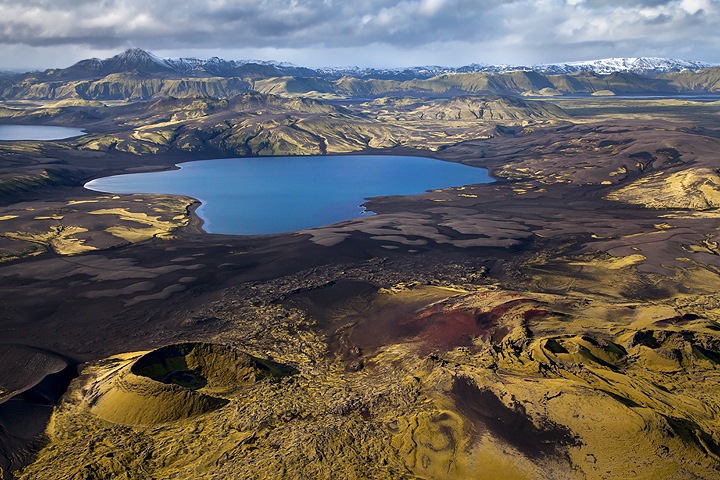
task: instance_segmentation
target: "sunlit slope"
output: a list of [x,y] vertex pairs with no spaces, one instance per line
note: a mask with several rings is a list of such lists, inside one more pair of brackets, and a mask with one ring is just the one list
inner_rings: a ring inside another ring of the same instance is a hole
[[676,73],[671,73],[664,76],[667,79],[679,90],[684,91],[700,91],[716,92],[720,91],[720,67],[715,67],[701,70],[696,72],[685,71]]
[[464,97],[448,101],[426,102],[423,107],[410,112],[409,119],[441,120],[453,118],[462,122],[440,131],[433,123],[422,122],[418,124],[395,121],[380,121],[370,116],[307,98],[287,98],[251,92],[228,99],[194,96],[179,98],[170,97],[144,104],[134,104],[109,108],[89,105],[67,106],[62,103],[35,109],[1,109],[0,116],[15,122],[66,124],[88,123],[122,132],[109,134],[90,134],[73,141],[72,148],[109,153],[115,151],[139,155],[174,152],[215,152],[231,155],[299,155],[354,152],[370,148],[386,148],[402,146],[430,149],[464,140],[491,135],[483,130],[498,124],[530,122],[558,122],[569,118],[560,108],[540,102],[503,97]]
[[631,183],[609,194],[607,199],[642,205],[649,208],[664,209],[710,210],[720,207],[720,178],[714,170],[703,168],[691,168],[672,174],[659,172]]
[[227,405],[228,399],[222,398],[237,389],[268,377],[281,377],[292,371],[255,358],[230,347],[199,343],[187,343],[168,346],[142,355],[130,362],[121,362],[114,368],[96,377],[88,388],[85,400],[92,414],[111,422],[132,425],[142,425],[159,424],[182,420],[207,413]]
[[421,119],[456,120],[514,121],[541,120],[554,118],[557,119],[570,118],[564,111],[555,105],[545,102],[522,100],[512,97],[491,97],[461,96],[446,101],[438,102],[417,108],[413,113]]
[[155,78],[130,72],[126,73],[115,73],[99,79],[55,81],[44,81],[31,77],[14,84],[3,91],[2,97],[9,99],[58,99],[75,98],[101,100],[145,100],[173,95],[205,95],[229,97],[248,91],[250,84],[243,78]]
[[569,75],[544,75],[530,71],[515,71],[500,74],[490,73],[472,73],[446,74],[428,79],[416,79],[404,81],[344,77],[336,81],[300,79],[289,77],[276,78],[256,82],[254,88],[259,91],[284,95],[306,94],[314,92],[339,94],[347,97],[360,96],[375,96],[392,94],[449,95],[465,93],[479,94],[524,95],[533,94],[542,95],[550,89],[560,94],[591,93],[602,90],[610,90],[617,93],[634,94],[652,92],[674,93],[679,88],[670,84],[667,80],[628,74],[616,73],[609,75],[600,75],[592,73],[584,73]]

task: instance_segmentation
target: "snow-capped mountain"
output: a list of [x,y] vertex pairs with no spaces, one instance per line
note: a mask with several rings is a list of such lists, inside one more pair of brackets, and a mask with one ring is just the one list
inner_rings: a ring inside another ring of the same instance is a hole
[[[130,49],[109,59],[99,61],[103,68],[115,71],[124,71],[134,69],[155,73],[160,73],[161,71],[171,69],[167,61],[141,49]],[[93,59],[95,62],[97,59]]]
[[628,72],[643,75],[663,74],[673,72],[679,72],[685,70],[696,71],[701,69],[714,67],[720,65],[715,63],[688,61],[654,57],[642,57],[638,58],[613,58],[590,61],[585,61],[551,64],[534,65],[532,69],[543,73],[566,74],[591,71],[600,74],[609,74],[617,72]]
[[455,73],[457,69],[453,68],[438,66],[428,66],[401,68],[362,68],[354,66],[355,67],[328,67],[317,69],[316,71],[326,77],[335,78],[339,78],[345,76],[360,78],[392,79],[417,78],[428,78],[447,73]]
[[619,72],[624,73],[632,73],[640,75],[655,75],[686,70],[695,71],[705,68],[715,67],[720,65],[715,63],[671,59],[652,57],[643,57],[639,58],[618,58],[550,64],[540,64],[529,66],[502,64],[498,65],[472,63],[466,66],[458,67],[427,66],[402,68],[377,69],[356,67],[322,68],[315,71],[325,76],[334,77],[348,76],[363,78],[429,78],[443,74],[464,73],[504,73],[516,71],[534,71],[545,74],[569,74],[583,72],[592,72],[603,75]]
[[581,72],[593,72],[604,75],[618,72],[650,75],[689,70],[694,71],[720,65],[712,63],[651,57],[629,58],[613,58],[597,60],[535,65],[534,66],[474,64],[460,67],[427,66],[385,69],[350,67],[311,69],[284,62],[253,60],[224,60],[217,57],[206,59],[189,58],[163,59],[141,49],[130,49],[122,53],[104,60],[95,58],[81,61],[69,68],[62,71],[74,75],[104,75],[123,72],[136,71],[147,74],[194,76],[219,76],[223,77],[257,75],[269,77],[276,76],[316,77],[335,79],[345,76],[365,78],[406,80],[415,78],[422,79],[445,74],[470,73],[476,72],[503,73],[515,71],[534,71],[544,74],[569,74]]
[[524,71],[533,70],[533,68],[521,66],[515,66],[502,64],[498,65],[480,64],[474,63],[469,65],[460,67],[426,66],[399,68],[378,69],[372,68],[348,67],[329,67],[316,70],[326,76],[335,77],[348,76],[362,78],[384,78],[401,79],[401,77],[425,79],[445,74],[468,73],[479,73],[483,72],[494,73],[522,70]]
[[443,74],[454,73],[504,73],[516,71],[535,71],[545,74],[569,74],[583,72],[592,72],[603,75],[611,74],[617,72],[644,75],[655,75],[686,70],[695,71],[720,65],[715,63],[670,59],[654,57],[642,57],[638,58],[613,58],[596,60],[549,64],[539,64],[528,66],[503,64],[495,65],[474,63],[469,65],[455,68],[437,66],[385,69],[365,69],[357,67],[325,68],[317,70],[325,75],[332,76],[375,77],[396,78],[402,76],[416,78],[428,78]]
[[186,58],[168,59],[161,58],[149,52],[135,48],[103,60],[95,58],[80,61],[67,69],[54,71],[66,75],[106,75],[116,73],[136,71],[145,74],[196,76],[242,76],[250,74],[259,69],[266,75],[273,76],[284,75],[307,76],[317,74],[314,70],[307,69],[290,64],[270,61],[243,60],[239,61],[229,61],[214,57],[207,59]]
[[274,68],[281,72],[286,72],[290,75],[294,71],[302,68],[288,62],[281,62],[257,60],[241,60],[237,61],[233,60],[228,61],[217,57],[213,57],[204,60],[192,58],[164,59],[164,64],[178,73],[185,74],[195,74],[205,72],[222,76],[240,67],[248,65],[259,65]]

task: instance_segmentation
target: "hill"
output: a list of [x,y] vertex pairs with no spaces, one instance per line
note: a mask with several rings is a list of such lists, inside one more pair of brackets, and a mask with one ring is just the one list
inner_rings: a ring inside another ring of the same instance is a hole
[[520,120],[557,119],[570,118],[563,110],[551,103],[526,100],[510,97],[486,97],[460,96],[448,100],[439,102],[418,108],[413,113],[422,119],[457,120]]

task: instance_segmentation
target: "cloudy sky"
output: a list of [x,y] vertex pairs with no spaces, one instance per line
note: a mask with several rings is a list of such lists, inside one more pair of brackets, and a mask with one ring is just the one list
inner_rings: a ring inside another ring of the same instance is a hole
[[474,63],[532,64],[617,57],[654,56],[720,62],[720,0],[284,0],[0,0],[0,70],[21,70],[68,66],[76,61],[92,57],[107,58],[129,47],[140,47],[163,57],[181,57],[278,60],[311,67],[356,65],[368,67],[390,67],[421,65],[459,66]]

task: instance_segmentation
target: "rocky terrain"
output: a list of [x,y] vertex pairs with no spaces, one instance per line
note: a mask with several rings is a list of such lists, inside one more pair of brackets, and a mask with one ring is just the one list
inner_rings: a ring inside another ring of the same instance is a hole
[[[331,102],[247,92],[231,99],[195,96],[109,106],[79,99],[44,106],[8,104],[0,111],[2,122],[84,127],[89,135],[55,142],[0,142],[0,428],[0,477],[29,479],[172,478],[442,478],[661,479],[720,478],[720,307],[719,204],[717,104],[679,100],[591,98],[544,102],[498,96],[439,99],[388,97]],[[86,180],[112,174],[171,168],[178,161],[237,155],[325,154],[414,154],[488,169],[495,183],[448,188],[408,197],[378,197],[364,205],[377,214],[304,231],[264,236],[208,235],[202,231],[194,198],[157,195],[111,195],[82,189]]]

